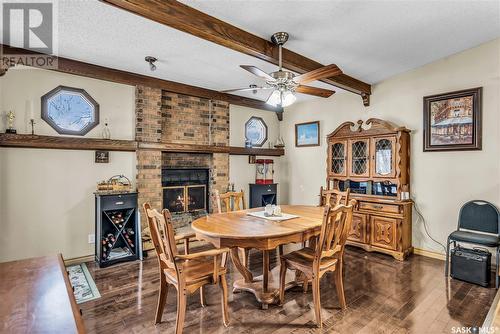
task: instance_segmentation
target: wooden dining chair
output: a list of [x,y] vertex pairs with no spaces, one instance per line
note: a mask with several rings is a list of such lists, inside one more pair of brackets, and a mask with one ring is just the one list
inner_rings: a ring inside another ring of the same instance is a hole
[[[350,191],[349,187],[346,191],[335,190],[337,189],[326,190],[321,185],[320,190],[320,201],[319,206],[324,206],[328,204],[333,208],[338,206],[342,204],[346,206],[349,201]],[[308,243],[310,248],[314,248],[317,237],[315,237],[303,242],[303,247],[306,247]],[[309,281],[304,275],[301,275],[300,279],[303,279],[303,290],[306,294],[308,290]]]
[[242,210],[246,209],[245,199],[243,189],[239,192],[227,192],[221,195],[217,189],[214,192],[217,208],[218,213],[222,213],[222,207],[224,206],[226,212],[230,212],[235,211]]
[[[160,288],[155,320],[155,324],[160,324],[167,296],[169,283],[177,289],[177,303],[176,334],[181,334],[183,330],[186,308],[187,296],[199,289],[203,306],[203,286],[209,284],[221,285],[222,293],[221,299],[223,320],[225,326],[229,326],[228,306],[227,302],[228,294],[225,275],[227,270],[226,262],[229,248],[215,249],[189,254],[178,254],[170,212],[165,208],[161,214],[156,210],[151,208],[150,203],[145,203],[143,207],[147,218],[153,242],[159,263],[160,277]],[[206,260],[213,257],[213,261]]]
[[[225,212],[230,212],[234,211],[245,210],[246,206],[244,192],[242,189],[240,192],[227,192],[221,195],[218,190],[214,190],[214,195],[217,207],[217,212],[222,213],[224,208]],[[242,259],[242,264],[246,267],[248,266],[249,256],[249,249],[238,248],[240,255]]]
[[287,269],[295,270],[300,272],[308,279],[312,281],[313,299],[316,322],[318,327],[322,327],[320,295],[320,280],[323,275],[328,272],[333,272],[339,302],[342,309],[346,309],[346,304],[343,285],[343,255],[348,233],[352,220],[352,215],[356,200],[351,200],[347,206],[341,205],[333,208],[328,205],[325,206],[319,239],[315,246],[315,249],[308,247],[289,253],[280,257],[281,266],[280,271],[280,289],[279,294],[280,300],[280,304],[284,304],[285,279]]

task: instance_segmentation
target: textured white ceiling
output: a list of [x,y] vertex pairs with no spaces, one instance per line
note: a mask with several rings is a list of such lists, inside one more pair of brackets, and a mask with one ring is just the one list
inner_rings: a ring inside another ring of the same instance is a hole
[[348,74],[369,83],[375,83],[394,75],[420,66],[496,38],[500,36],[500,1],[462,0],[406,1],[402,0],[384,1],[327,1],[294,0],[262,1],[249,0],[241,1],[219,0],[212,1],[200,0],[182,0],[183,3],[265,38],[269,38],[272,33],[278,31],[288,31],[292,36],[286,47],[324,64],[335,63]]
[[[183,2],[267,39],[275,31],[285,30],[292,35],[286,47],[325,64],[334,62],[348,74],[370,83],[374,83],[399,73],[482,43],[500,36],[500,17],[499,2],[495,1],[253,1],[206,0]],[[259,79],[239,68],[240,64],[257,66],[268,72],[276,70],[273,65],[162,25],[97,1],[67,0],[58,2],[58,47],[60,56],[216,90],[245,87],[252,83],[262,84]],[[147,54],[158,58],[158,70],[152,73],[144,59]],[[255,95],[250,92],[240,95],[265,99],[270,92]],[[315,83],[317,87],[333,88],[327,84]],[[302,101],[306,96],[299,94]]]

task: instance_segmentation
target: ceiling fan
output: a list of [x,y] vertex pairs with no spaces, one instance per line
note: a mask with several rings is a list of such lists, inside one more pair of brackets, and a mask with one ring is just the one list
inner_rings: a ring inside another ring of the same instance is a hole
[[277,32],[271,36],[271,41],[279,47],[279,68],[277,72],[267,73],[257,67],[249,65],[240,65],[240,67],[265,80],[266,85],[262,87],[251,85],[247,88],[225,90],[224,93],[243,91],[253,91],[254,93],[258,90],[274,90],[265,102],[274,106],[286,107],[294,103],[296,99],[295,93],[299,93],[317,96],[326,98],[335,93],[335,91],[326,89],[303,85],[310,82],[342,74],[342,71],[334,63],[300,75],[295,74],[282,68],[282,48],[288,39],[290,34],[283,32]]

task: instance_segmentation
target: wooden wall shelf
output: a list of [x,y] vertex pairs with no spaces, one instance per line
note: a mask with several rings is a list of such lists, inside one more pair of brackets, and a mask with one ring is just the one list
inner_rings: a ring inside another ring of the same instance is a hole
[[86,138],[55,136],[49,136],[22,134],[8,134],[2,133],[0,136],[0,147],[38,148],[49,149],[97,150],[122,151],[134,152],[138,149],[145,149],[158,150],[166,152],[191,153],[227,153],[233,155],[251,155],[274,156],[280,156],[284,155],[284,149],[250,148],[238,147],[183,144],[160,143],[138,142],[131,140],[109,140],[93,138]]
[[65,137],[59,136],[46,136],[38,135],[16,134],[4,134],[0,134],[0,146],[5,147],[35,148],[54,149],[90,150],[126,151],[136,151],[137,145],[136,141],[126,140],[110,140],[91,138]]

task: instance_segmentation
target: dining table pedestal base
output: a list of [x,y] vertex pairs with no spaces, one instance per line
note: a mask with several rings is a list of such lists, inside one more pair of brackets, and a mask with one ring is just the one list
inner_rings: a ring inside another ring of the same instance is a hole
[[[278,266],[269,271],[268,276],[268,284],[267,291],[264,291],[264,281],[263,275],[257,276],[250,282],[246,282],[244,278],[236,280],[233,284],[233,293],[237,293],[245,291],[254,294],[258,302],[261,303],[262,309],[267,310],[269,304],[279,304],[279,279],[280,267]],[[296,286],[303,286],[303,281],[292,271],[287,271],[285,282],[285,291]]]

